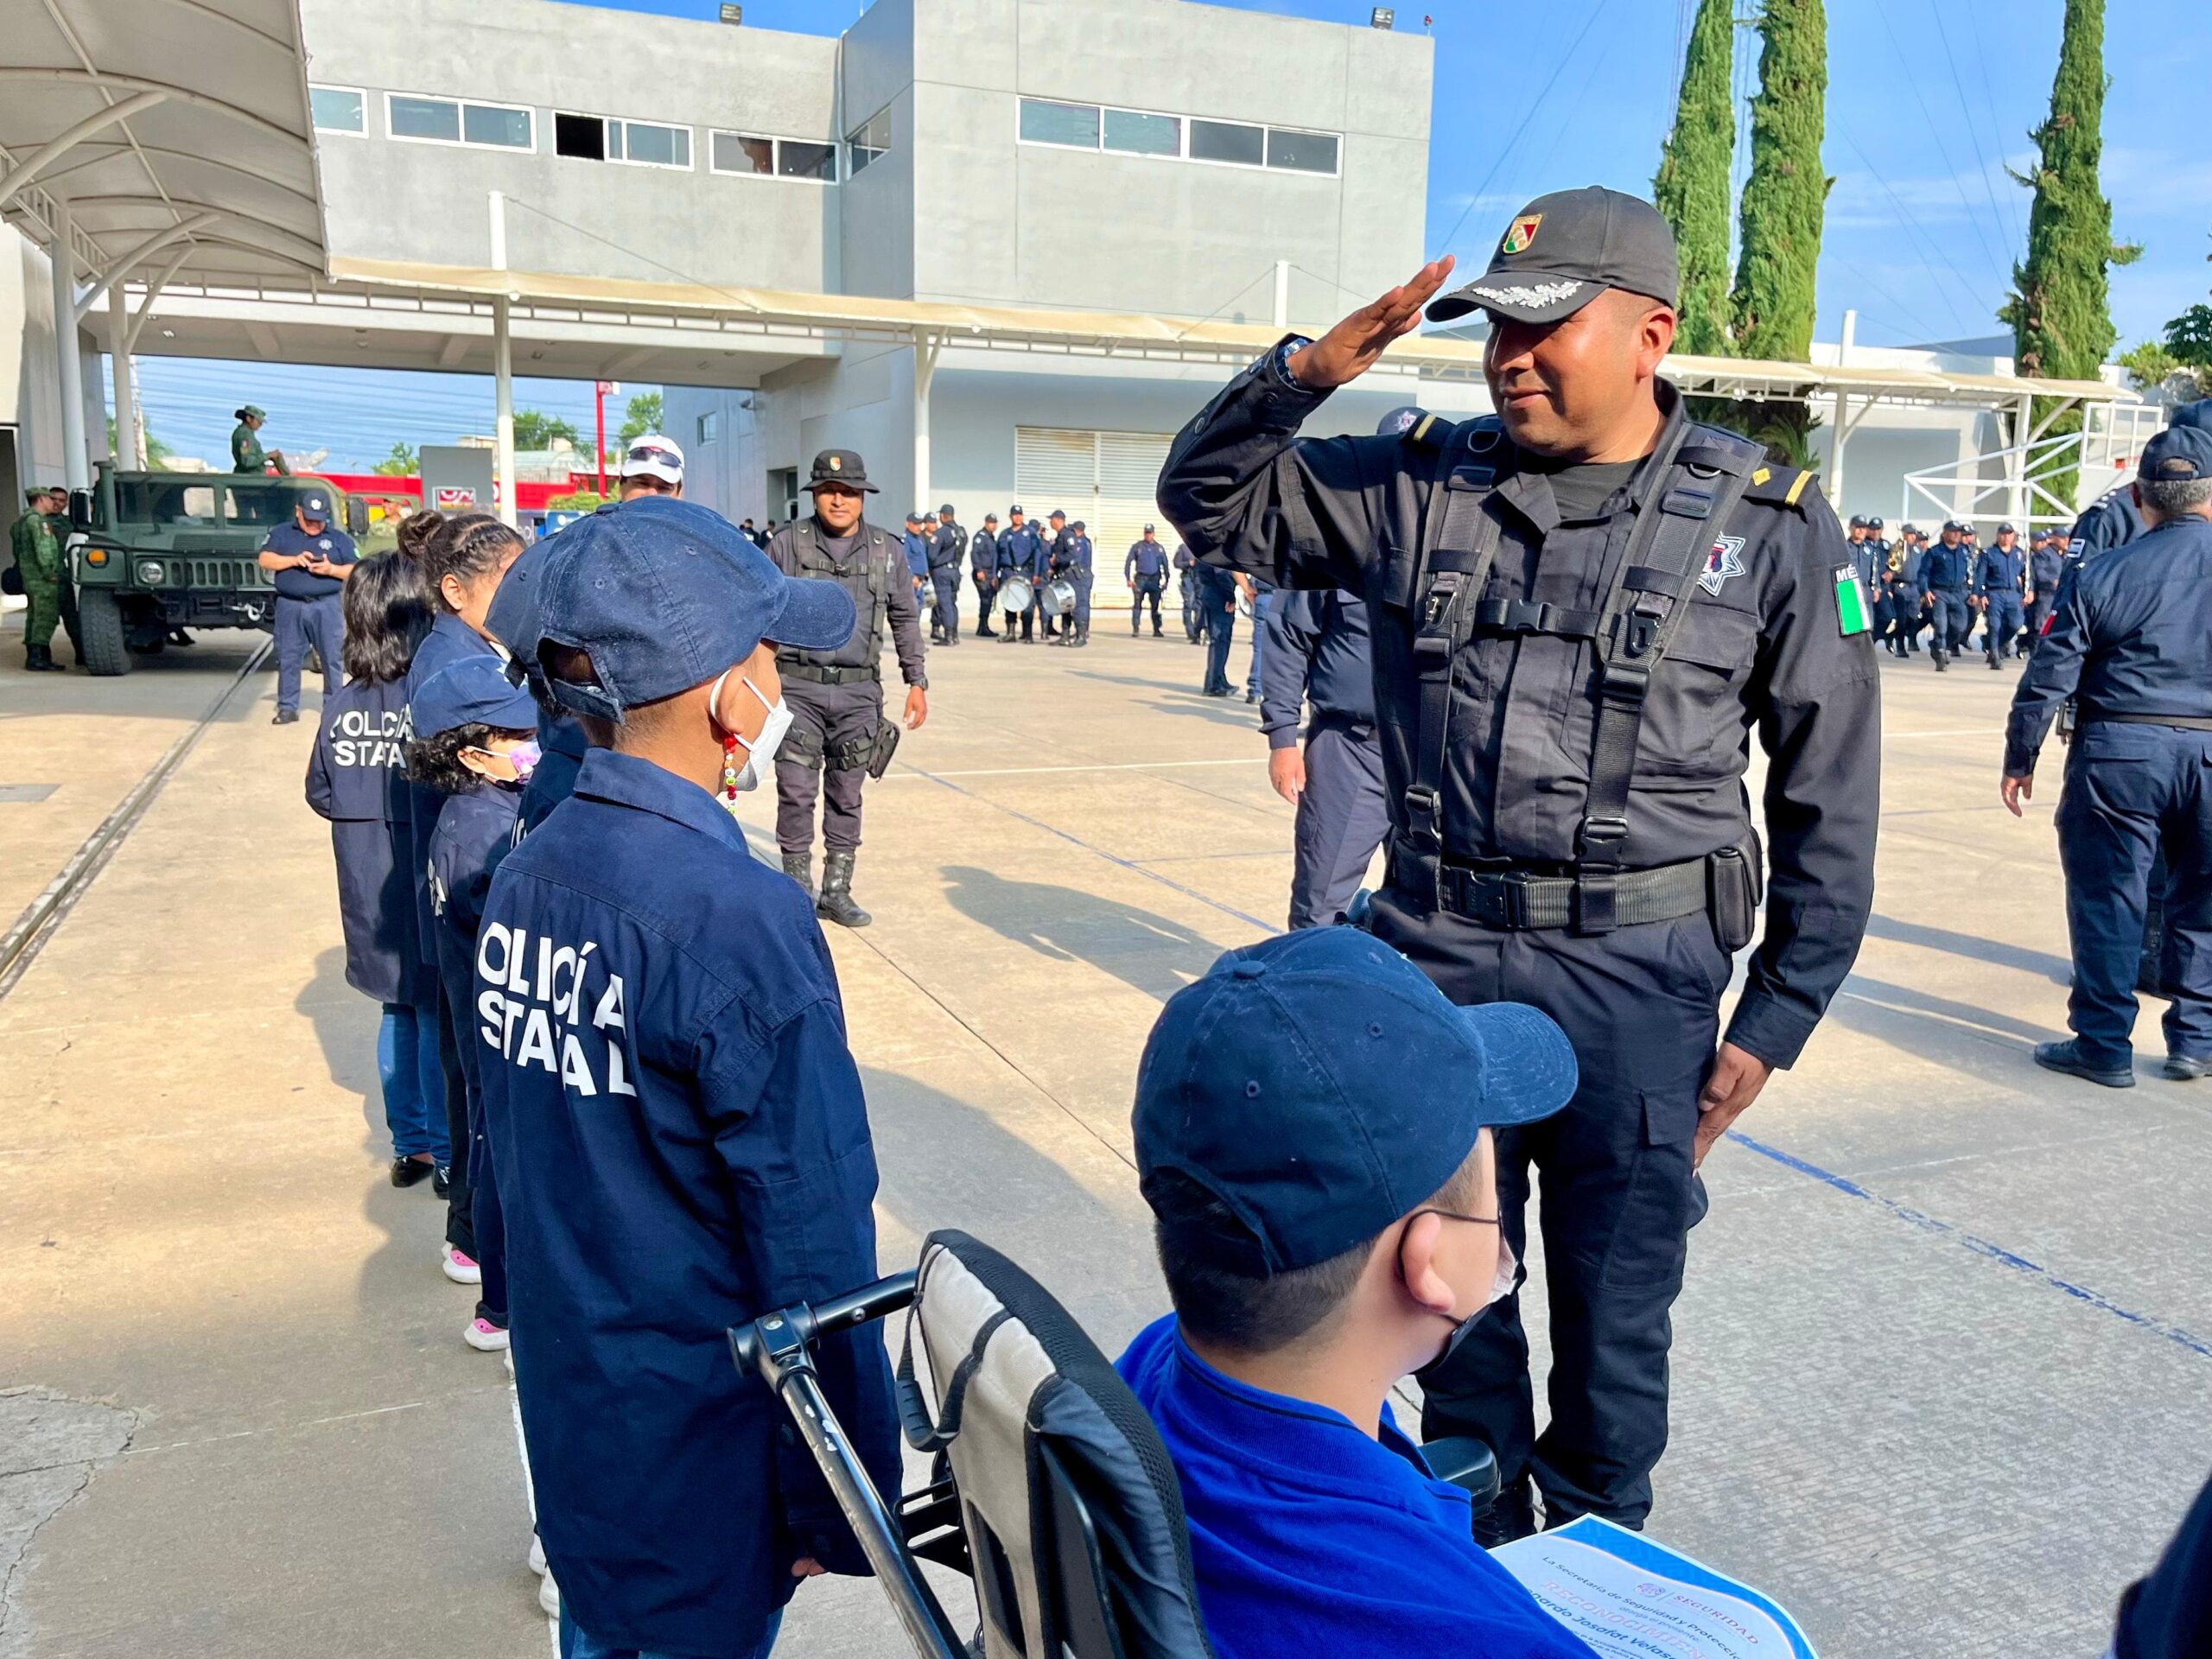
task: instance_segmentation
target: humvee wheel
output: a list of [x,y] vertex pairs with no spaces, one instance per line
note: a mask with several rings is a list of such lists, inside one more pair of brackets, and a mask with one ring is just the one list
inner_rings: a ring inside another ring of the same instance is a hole
[[133,662],[126,646],[124,625],[118,602],[114,594],[98,589],[80,590],[79,607],[79,641],[86,668],[96,677],[115,677],[130,671]]

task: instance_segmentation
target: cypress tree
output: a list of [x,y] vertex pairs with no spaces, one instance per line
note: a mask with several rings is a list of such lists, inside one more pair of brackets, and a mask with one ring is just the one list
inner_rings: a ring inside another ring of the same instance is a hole
[[1700,0],[1685,54],[1674,128],[1665,143],[1653,189],[1656,204],[1675,230],[1680,249],[1681,272],[1677,349],[1692,354],[1724,355],[1730,352],[1728,277],[1731,181],[1735,123],[1732,95],[1733,0]]
[[[1732,299],[1735,352],[1742,357],[1800,362],[1808,359],[1816,308],[1815,279],[1828,186],[1821,162],[1827,80],[1825,11],[1822,0],[1764,0],[1757,26],[1761,35],[1760,88],[1751,105],[1751,165],[1740,204],[1738,264]],[[1766,444],[1773,457],[1789,465],[1810,466],[1813,415],[1803,402],[1746,400],[1724,423]]]
[[[2106,82],[2103,56],[2104,0],[2066,0],[2060,50],[2047,122],[2029,135],[2037,144],[2040,159],[2034,173],[2018,180],[2033,189],[2025,260],[2013,269],[2014,290],[1998,315],[2013,328],[2018,372],[2037,378],[2094,378],[2118,337],[2109,314],[2107,269],[2132,262],[2142,251],[2113,242],[2110,205],[2101,188],[2101,116]],[[2037,468],[2036,480],[2061,500],[2071,503],[2077,483],[2075,466],[2063,464]],[[2079,406],[2051,423],[2051,435],[2081,430]],[[2050,400],[2037,399],[2034,421],[2041,424],[2051,407]]]
[[1752,104],[1751,170],[1741,203],[1741,245],[1733,301],[1737,349],[1745,357],[1801,362],[1808,357],[1815,315],[1815,277],[1828,184],[1821,162],[1827,76],[1823,0],[1764,0],[1758,25],[1761,36],[1760,89]]

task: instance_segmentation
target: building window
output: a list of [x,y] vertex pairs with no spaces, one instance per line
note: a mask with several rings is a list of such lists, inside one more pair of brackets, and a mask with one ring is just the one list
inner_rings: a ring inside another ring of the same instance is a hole
[[855,175],[887,152],[892,143],[891,114],[888,105],[870,118],[862,126],[848,136],[848,176]]
[[1189,154],[1192,159],[1256,166],[1264,165],[1266,133],[1260,126],[1194,118],[1190,124]]
[[635,164],[688,169],[691,167],[690,128],[611,119],[607,123],[607,159],[625,161]]
[[1182,154],[1182,122],[1178,117],[1109,109],[1103,112],[1103,148],[1110,151],[1175,157]]
[[564,157],[602,161],[607,159],[607,124],[603,118],[559,112],[554,114],[555,154]]
[[316,130],[362,135],[365,133],[365,94],[360,90],[317,86],[310,87],[311,122]]
[[709,134],[709,165],[714,172],[734,175],[835,180],[835,146],[828,143],[717,131]]
[[698,416],[696,419],[696,442],[701,447],[712,446],[719,441],[720,411],[709,410]]
[[834,181],[836,178],[836,147],[831,143],[791,140],[778,140],[778,173],[779,176]]
[[1338,171],[1339,139],[1336,135],[1270,128],[1267,143],[1267,164],[1269,168],[1334,175]]
[[394,93],[387,95],[387,120],[391,137],[410,140],[508,149],[534,149],[533,115],[530,109]]
[[1022,140],[1032,143],[1095,149],[1098,149],[1101,111],[1096,105],[1082,105],[1024,99],[1020,102],[1020,135]]

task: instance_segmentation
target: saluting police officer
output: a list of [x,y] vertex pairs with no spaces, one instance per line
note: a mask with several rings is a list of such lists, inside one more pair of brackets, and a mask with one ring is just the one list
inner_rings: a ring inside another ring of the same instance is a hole
[[873,918],[852,899],[851,887],[861,834],[862,785],[884,733],[880,664],[883,626],[887,619],[907,691],[903,723],[918,729],[927,715],[925,658],[902,542],[864,522],[864,493],[875,492],[857,452],[831,448],[815,457],[808,485],[815,512],[778,531],[766,553],[786,575],[837,582],[852,595],[861,621],[846,644],[830,651],[779,650],[778,666],[793,721],[788,739],[777,753],[778,835],[785,873],[812,893],[811,856],[817,797],[823,796],[823,875],[816,910],[822,918],[851,928],[866,927]]
[[1160,613],[1166,567],[1167,551],[1157,540],[1155,525],[1148,523],[1144,525],[1140,540],[1130,546],[1125,557],[1125,580],[1132,593],[1131,628],[1133,638],[1140,635],[1143,608],[1148,601],[1151,607],[1153,637],[1165,638]]
[[967,546],[966,531],[957,522],[953,504],[941,505],[930,539],[929,569],[939,643],[956,647],[959,642],[958,588],[961,560]]
[[[1802,1046],[1855,957],[1871,905],[1879,763],[1879,696],[1863,594],[1834,517],[1808,474],[1772,463],[1738,435],[1693,424],[1657,367],[1674,340],[1678,269],[1673,235],[1649,203],[1595,187],[1540,198],[1511,222],[1483,277],[1428,308],[1435,321],[1487,310],[1486,378],[1499,414],[1454,425],[1429,420],[1407,435],[1298,440],[1300,422],[1416,324],[1452,267],[1439,260],[1314,341],[1292,336],[1237,378],[1177,436],[1159,486],[1163,509],[1206,562],[1252,562],[1288,587],[1348,588],[1368,600],[1392,833],[1388,876],[1369,924],[1460,1003],[1526,1001],[1552,1014],[1575,1043],[1581,1084],[1567,1112],[1502,1137],[1497,1157],[1504,1236],[1522,1254],[1530,1165],[1541,1172],[1553,1361],[1550,1425],[1536,1438],[1518,1295],[1507,1297],[1423,1378],[1428,1434],[1476,1433],[1497,1452],[1503,1491],[1479,1529],[1492,1541],[1533,1529],[1532,1476],[1551,1525],[1585,1512],[1639,1526],[1665,1437],[1669,1310],[1680,1288],[1702,1154]],[[1753,937],[1761,857],[1743,788],[1752,728],[1770,752],[1766,797],[1774,903],[1724,1042],[1717,1014],[1734,953]]]
[[976,634],[982,639],[996,637],[989,625],[999,582],[997,535],[998,518],[995,513],[986,513],[982,527],[975,535],[969,547],[971,578],[977,594],[978,610]]
[[2075,568],[2061,586],[2052,624],[2017,687],[2007,730],[2000,798],[2016,817],[2031,793],[2037,753],[2060,704],[2075,696],[2080,709],[2056,817],[2073,958],[2069,1040],[2037,1046],[2037,1064],[2111,1087],[2132,1087],[2136,988],[2153,868],[2162,850],[2168,864],[2164,885],[2167,1078],[2190,1081],[2212,1072],[2212,431],[2171,426],[2146,445],[2130,496],[2144,534]]

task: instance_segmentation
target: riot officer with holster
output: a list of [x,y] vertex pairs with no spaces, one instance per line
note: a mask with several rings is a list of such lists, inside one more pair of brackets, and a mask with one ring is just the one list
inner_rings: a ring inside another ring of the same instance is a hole
[[[1483,276],[1427,308],[1435,321],[1487,311],[1486,375],[1497,413],[1456,424],[1431,417],[1404,435],[1299,439],[1300,424],[1418,321],[1452,268],[1441,259],[1313,341],[1292,335],[1234,381],[1177,435],[1160,482],[1160,505],[1203,561],[1250,568],[1288,588],[1340,588],[1366,599],[1390,827],[1388,874],[1365,922],[1462,1004],[1528,1001],[1557,1020],[1577,1049],[1580,1084],[1567,1111],[1499,1137],[1498,1185],[1504,1238],[1524,1260],[1531,1166],[1541,1172],[1553,1364],[1550,1423],[1538,1438],[1517,1289],[1423,1376],[1427,1435],[1478,1435],[1497,1453],[1503,1489],[1478,1532],[1491,1542],[1534,1529],[1532,1479],[1552,1526],[1582,1512],[1640,1526],[1665,1438],[1669,1309],[1681,1286],[1688,1229],[1706,1207],[1697,1164],[1778,1067],[1792,1065],[1853,961],[1871,907],[1879,762],[1879,699],[1867,592],[1811,474],[1772,462],[1749,440],[1690,421],[1680,394],[1656,374],[1675,335],[1678,264],[1672,232],[1649,203],[1596,188],[1540,198],[1510,223]],[[1764,862],[1773,898],[1724,1041],[1718,1014],[1735,956],[1757,933]],[[1764,860],[1743,786],[1753,729],[1768,753]]]
[[811,855],[816,798],[823,794],[823,877],[816,910],[824,919],[857,929],[873,919],[852,898],[851,886],[860,838],[863,777],[881,775],[897,746],[899,728],[884,719],[880,664],[883,626],[888,620],[902,676],[909,687],[903,724],[915,729],[927,718],[926,677],[917,606],[901,539],[864,522],[863,493],[876,493],[858,453],[832,448],[815,457],[808,486],[816,511],[776,531],[766,551],[786,575],[837,582],[853,595],[860,621],[848,643],[832,652],[779,650],[778,666],[793,724],[777,755],[778,835],[785,872],[812,893]]

